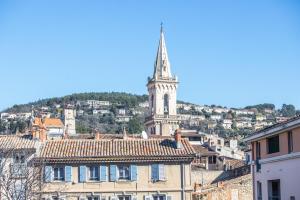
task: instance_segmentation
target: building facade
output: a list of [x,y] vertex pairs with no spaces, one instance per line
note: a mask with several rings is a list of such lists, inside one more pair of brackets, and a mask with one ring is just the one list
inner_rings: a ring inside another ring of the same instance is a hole
[[148,82],[147,86],[149,95],[149,115],[146,119],[145,125],[147,133],[150,134],[160,135],[167,136],[173,134],[175,130],[179,127],[179,121],[177,115],[177,90],[178,82],[177,77],[173,76],[172,77],[170,63],[168,57],[163,30],[161,28],[159,44],[155,64],[154,69],[154,73],[152,78],[148,78]]
[[65,131],[67,135],[75,135],[76,133],[76,127],[75,120],[76,114],[76,110],[70,108],[66,108],[64,111],[64,117],[65,127]]
[[43,146],[41,150],[40,159],[45,164],[44,177],[45,184],[42,192],[44,199],[93,200],[135,200],[139,199],[152,200],[191,200],[193,188],[191,178],[191,163],[194,157],[194,150],[186,140],[162,139],[117,139],[115,140],[81,140],[47,141]]
[[299,116],[289,120],[272,126],[259,131],[244,140],[250,144],[251,149],[253,181],[254,195],[253,193],[254,199],[263,200],[261,199],[291,200],[300,199],[300,192],[299,188],[300,182],[300,176],[299,172],[300,164],[300,116]]

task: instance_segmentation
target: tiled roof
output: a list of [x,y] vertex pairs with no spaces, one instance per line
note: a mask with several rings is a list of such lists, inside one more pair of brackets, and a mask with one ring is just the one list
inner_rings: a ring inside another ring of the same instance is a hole
[[21,150],[23,149],[34,150],[36,147],[37,142],[32,140],[23,138],[18,136],[0,136],[0,151],[13,150]]
[[194,157],[194,150],[187,140],[182,140],[182,148],[176,150],[176,145],[174,140],[164,139],[131,139],[129,140],[119,139],[113,140],[62,140],[46,141],[41,151],[40,158],[47,162],[54,162],[58,163],[63,162],[80,162],[84,161],[91,162],[107,161],[116,162],[130,162],[134,161],[138,162],[149,161],[176,161],[180,160],[191,161]]
[[64,126],[61,120],[57,118],[46,118],[45,117],[44,122],[45,127],[62,127]]
[[192,145],[192,146],[197,154],[200,154],[200,156],[206,156],[213,155],[217,155],[219,154],[215,152],[208,147],[206,147],[199,145]]
[[257,131],[245,138],[245,141],[251,140],[251,138],[256,137],[256,135],[262,134],[262,133],[270,131],[274,131],[272,130],[275,129],[281,126],[285,126],[292,122],[293,122],[300,119],[300,115],[298,115],[283,122],[277,123],[262,129]]
[[42,119],[37,117],[35,117],[33,122],[33,126],[36,126],[43,127]]

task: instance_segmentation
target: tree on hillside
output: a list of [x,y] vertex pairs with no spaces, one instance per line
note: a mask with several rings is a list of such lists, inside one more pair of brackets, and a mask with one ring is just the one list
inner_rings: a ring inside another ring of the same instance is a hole
[[142,132],[143,131],[143,127],[142,122],[137,118],[135,117],[131,119],[130,120],[128,123],[128,132],[131,134],[137,134]]
[[280,112],[282,115],[282,116],[287,117],[292,117],[296,115],[296,111],[294,105],[290,104],[289,105],[285,104],[283,104],[281,109]]

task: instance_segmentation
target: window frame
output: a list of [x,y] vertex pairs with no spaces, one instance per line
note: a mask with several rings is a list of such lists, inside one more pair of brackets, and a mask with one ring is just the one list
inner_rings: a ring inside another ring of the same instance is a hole
[[[101,197],[98,195],[94,196],[87,196],[86,199],[89,200],[101,200]],[[98,199],[95,199],[96,198]]]
[[[88,180],[91,181],[99,181],[100,179],[100,167],[95,165],[90,165],[92,166],[88,166]],[[91,175],[96,175],[92,177]],[[91,169],[93,169],[93,173],[92,171]],[[95,173],[97,174],[94,174]],[[99,176],[96,176],[97,175]]]
[[[281,183],[280,179],[276,179],[274,180],[268,180],[268,199],[271,200],[281,200]],[[274,192],[273,189],[273,183],[276,182],[278,183],[278,195],[274,196],[273,193]]]
[[[166,195],[162,194],[154,194],[156,195],[152,195],[152,200],[161,200],[160,197],[162,197],[162,200],[166,200]],[[158,196],[158,199],[155,199],[155,196],[157,198]]]
[[289,154],[293,152],[293,132],[292,131],[288,131],[287,135],[288,133],[288,152]]
[[[267,152],[268,154],[272,154],[280,152],[280,136],[278,135],[274,135],[276,136],[268,137],[266,143],[267,141]],[[271,146],[275,144],[275,142],[276,142],[277,146],[273,147]],[[277,141],[272,141],[273,140],[276,139],[276,140]],[[270,146],[271,141],[272,142],[272,143]],[[274,149],[271,149],[272,148]]]
[[128,197],[129,199],[130,200],[132,199],[132,196],[130,195],[119,195],[118,194],[117,199],[120,200],[120,198],[123,198],[122,200],[126,200],[127,199],[123,199],[126,198]]
[[[53,181],[65,181],[65,167],[63,166],[54,166],[53,169]],[[57,173],[58,172],[57,176],[58,174],[59,176],[60,177],[56,177],[56,169],[58,169]]]
[[[117,166],[118,172],[117,170],[118,180],[121,181],[130,181],[131,179],[131,174],[130,165],[129,165],[123,164],[125,165],[119,165]],[[128,174],[125,173],[127,172]],[[121,175],[122,172],[122,177]]]

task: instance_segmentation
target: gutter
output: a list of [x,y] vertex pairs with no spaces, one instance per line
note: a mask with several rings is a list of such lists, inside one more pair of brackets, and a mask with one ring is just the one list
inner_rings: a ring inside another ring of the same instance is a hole
[[278,126],[258,133],[248,137],[243,140],[246,142],[250,142],[258,140],[267,136],[270,136],[275,135],[279,133],[284,132],[289,130],[300,126],[300,119],[297,119],[297,120],[286,123]]

